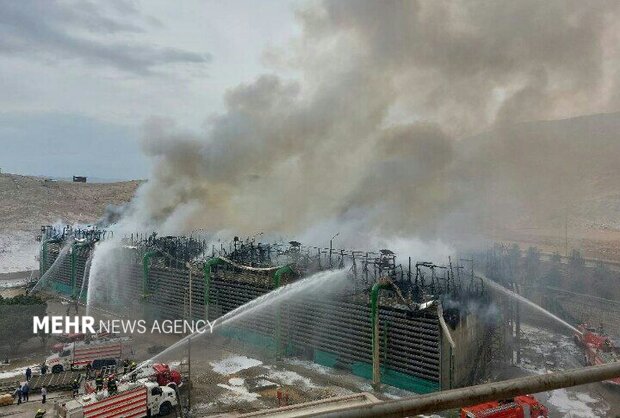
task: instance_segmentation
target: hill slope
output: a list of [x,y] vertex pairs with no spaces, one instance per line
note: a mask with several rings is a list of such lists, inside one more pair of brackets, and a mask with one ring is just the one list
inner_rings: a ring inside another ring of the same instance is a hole
[[590,256],[620,260],[620,166],[620,112],[582,116],[563,120],[526,122],[514,125],[498,127],[475,137],[463,139],[456,148],[462,163],[458,167],[464,171],[464,187],[468,186],[479,202],[478,206],[488,234],[497,239],[507,239],[544,246],[549,250],[564,252],[565,225],[568,225],[569,247],[586,250]]
[[37,267],[34,257],[37,253],[37,245],[34,239],[42,225],[49,224],[59,221],[70,223],[92,223],[100,218],[109,204],[117,205],[128,202],[134,194],[141,181],[133,181],[114,183],[96,183],[49,182],[42,178],[9,174],[0,174],[0,272],[13,271]]

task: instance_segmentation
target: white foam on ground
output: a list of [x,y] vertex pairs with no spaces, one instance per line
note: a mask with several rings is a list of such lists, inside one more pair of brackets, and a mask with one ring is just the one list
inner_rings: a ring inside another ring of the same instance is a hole
[[29,281],[28,277],[24,279],[19,279],[1,280],[0,283],[0,289],[7,289],[21,287],[25,285],[29,282]]
[[232,404],[240,402],[252,402],[257,400],[260,396],[259,394],[250,392],[245,386],[234,386],[222,384],[217,384],[217,386],[228,390],[224,394],[220,395],[217,400],[225,404]]
[[236,378],[230,378],[229,380],[229,384],[233,386],[240,386],[244,385],[245,379],[241,378]]
[[332,375],[336,374],[333,368],[321,365],[310,361],[297,359],[286,359],[285,362],[294,366],[304,367],[304,368],[326,375]]
[[299,374],[293,371],[283,370],[276,370],[270,366],[266,367],[270,370],[266,375],[267,379],[272,380],[276,380],[281,384],[291,386],[293,385],[302,387],[308,389],[318,388],[319,386],[313,383],[310,379]]
[[20,376],[25,378],[25,372],[28,367],[30,367],[34,374],[35,369],[38,370],[40,366],[36,365],[31,365],[29,366],[25,366],[23,367],[10,370],[11,371],[0,372],[0,379],[7,379]]
[[557,408],[559,412],[563,413],[565,418],[571,417],[592,418],[596,418],[602,416],[600,410],[599,401],[584,393],[574,392],[569,393],[566,389],[559,389],[554,391],[553,391],[547,402]]
[[246,369],[257,366],[262,365],[261,361],[243,356],[234,356],[215,362],[210,363],[214,372],[223,375],[228,375],[233,374]]

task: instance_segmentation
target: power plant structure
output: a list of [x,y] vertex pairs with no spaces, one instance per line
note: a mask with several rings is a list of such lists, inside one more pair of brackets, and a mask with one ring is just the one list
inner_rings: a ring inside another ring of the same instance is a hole
[[88,283],[88,272],[96,243],[110,238],[112,233],[97,229],[81,230],[46,226],[41,229],[40,288],[58,293],[76,301],[87,302],[89,292],[97,292],[94,304],[117,312],[136,315],[151,319],[213,320],[275,289],[307,278],[316,273],[340,270],[347,277],[332,285],[327,284],[264,309],[219,331],[226,336],[254,346],[277,358],[298,357],[326,366],[340,368],[370,380],[376,385],[383,383],[418,393],[427,393],[470,385],[486,377],[493,360],[506,359],[502,344],[508,324],[512,330],[513,313],[492,299],[489,291],[474,274],[473,260],[460,260],[473,266],[450,262],[445,266],[411,260],[401,263],[392,251],[385,249],[376,252],[354,251],[306,246],[298,242],[268,244],[235,237],[231,242],[215,246],[196,238],[133,234],[118,240],[119,244],[109,250],[101,283]]

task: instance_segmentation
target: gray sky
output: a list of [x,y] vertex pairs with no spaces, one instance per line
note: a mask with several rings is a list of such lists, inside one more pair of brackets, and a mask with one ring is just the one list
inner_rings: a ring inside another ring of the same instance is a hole
[[75,174],[114,179],[143,178],[148,175],[148,161],[142,156],[138,142],[144,122],[151,117],[169,117],[186,129],[200,129],[206,118],[222,109],[222,98],[225,90],[242,82],[252,82],[258,74],[275,70],[283,72],[269,63],[269,49],[284,48],[299,30],[293,14],[298,1],[185,0],[181,2],[162,0],[137,1],[119,0],[92,2],[21,0],[0,2],[0,168],[5,172],[66,177]]

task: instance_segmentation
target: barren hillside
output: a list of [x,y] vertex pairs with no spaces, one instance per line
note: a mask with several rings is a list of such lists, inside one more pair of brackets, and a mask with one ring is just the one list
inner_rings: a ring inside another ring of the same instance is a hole
[[34,239],[41,225],[61,221],[69,223],[91,223],[100,218],[109,204],[121,204],[130,201],[141,181],[133,181],[114,183],[76,183],[60,181],[47,181],[43,178],[0,173],[0,272],[17,270],[36,267],[35,255],[37,246]]
[[91,184],[87,183],[57,182],[46,181],[42,178],[7,174],[0,174],[0,228],[11,230],[36,230],[40,225],[53,222],[60,219],[67,222],[76,222],[87,223],[95,221],[101,216],[108,204],[121,204],[129,201],[140,183],[139,181],[133,181],[114,183],[101,183]]
[[[565,241],[568,237],[568,247],[582,250],[589,257],[620,261],[620,166],[617,161],[620,156],[620,113],[590,115],[562,120],[530,122],[497,128],[461,142],[459,152],[465,159],[464,187],[469,187],[468,191],[480,200],[478,213],[484,218],[481,224],[491,238],[498,240],[514,240],[526,245],[536,245],[547,251],[565,252]],[[475,192],[478,186],[482,192]]]

